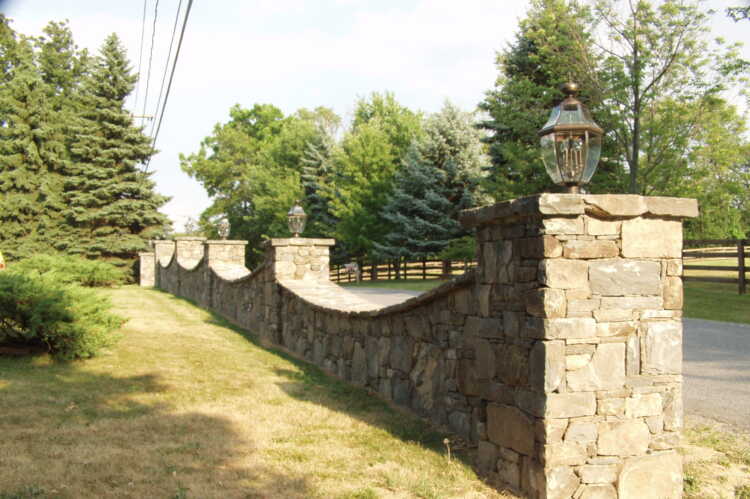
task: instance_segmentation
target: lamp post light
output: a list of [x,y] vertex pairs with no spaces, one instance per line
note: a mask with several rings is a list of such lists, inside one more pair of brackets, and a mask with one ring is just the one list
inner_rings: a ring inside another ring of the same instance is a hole
[[225,217],[218,222],[218,228],[217,226],[218,233],[221,239],[225,240],[228,238],[230,231],[230,223]]
[[307,216],[300,204],[299,199],[290,210],[287,215],[289,231],[293,233],[293,237],[298,237],[304,230],[307,218]]
[[580,193],[582,185],[588,183],[596,170],[601,152],[603,130],[594,122],[588,109],[576,98],[579,88],[576,83],[566,83],[560,88],[566,95],[565,99],[553,109],[547,122],[538,133],[541,138],[542,159],[547,172],[555,184],[565,186],[567,193]]

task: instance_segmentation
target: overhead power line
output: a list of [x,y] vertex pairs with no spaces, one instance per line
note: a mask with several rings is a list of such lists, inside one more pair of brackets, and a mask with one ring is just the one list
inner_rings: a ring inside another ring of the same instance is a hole
[[[180,36],[177,47],[164,99],[159,115],[158,121],[155,133],[152,140],[152,148],[155,146],[161,126],[172,84],[174,77],[176,67],[179,57],[187,23],[193,2],[193,0],[188,0],[186,10],[181,29]],[[148,168],[150,164],[151,158],[150,156],[144,168],[144,173],[148,173]]]
[[142,115],[146,115],[146,110],[148,101],[148,97],[150,82],[151,70],[153,58],[154,45],[156,28],[158,16],[158,10],[159,0],[156,0],[155,4],[153,24],[151,38],[151,43],[146,83],[143,107]]
[[[157,114],[161,104],[164,87],[166,81],[166,77],[169,71],[169,64],[171,57],[173,45],[175,38],[182,4],[182,0],[179,0],[178,8],[176,13],[167,57],[161,82],[159,94],[155,110],[155,114]],[[150,134],[150,138],[153,138],[156,122],[152,121]]]
[[140,84],[141,76],[141,65],[142,61],[143,45],[145,30],[146,11],[147,5],[147,0],[144,0],[143,5],[142,20],[142,24],[140,42],[139,52],[138,71],[137,70],[138,79],[136,83],[135,100],[134,104],[133,109],[137,111],[138,105],[138,100]]

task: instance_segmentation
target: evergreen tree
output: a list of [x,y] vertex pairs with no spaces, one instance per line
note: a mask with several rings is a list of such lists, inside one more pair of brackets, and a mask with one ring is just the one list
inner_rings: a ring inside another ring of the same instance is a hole
[[79,253],[89,258],[100,257],[123,260],[132,259],[137,251],[145,249],[147,241],[160,232],[167,221],[165,216],[157,211],[168,199],[153,192],[154,185],[149,176],[137,167],[155,153],[142,129],[133,126],[131,115],[124,107],[125,99],[134,87],[136,76],[131,74],[126,56],[117,36],[113,33],[105,41],[98,57],[83,81],[79,115],[71,128],[76,137],[71,145],[71,168],[65,184],[65,198],[68,205],[66,213],[67,221],[71,228],[64,249],[72,253]]
[[384,257],[411,259],[423,258],[440,253],[461,231],[461,227],[456,219],[448,215],[456,209],[449,199],[450,192],[447,183],[447,177],[455,172],[456,168],[441,169],[423,159],[415,144],[407,154],[404,167],[395,174],[394,187],[380,215],[394,228],[385,237],[385,244],[374,242],[375,250]]
[[0,249],[11,259],[26,257],[35,252],[50,251],[57,239],[60,220],[62,182],[59,173],[63,167],[63,141],[59,117],[50,106],[47,86],[36,69],[32,44],[26,37],[17,37],[4,17],[0,21],[2,53],[3,78],[5,82],[0,91],[0,115],[2,119],[0,130],[0,222]]
[[327,237],[331,235],[336,222],[336,217],[332,214],[329,201],[330,191],[328,180],[333,171],[332,155],[335,144],[333,138],[325,133],[309,141],[302,158],[302,169],[301,180],[304,191],[304,206],[308,216],[307,227],[305,232],[308,237]]
[[481,196],[478,190],[483,165],[487,160],[483,153],[480,133],[474,125],[473,116],[446,102],[441,111],[430,116],[425,122],[422,135],[412,143],[403,168],[396,173],[394,180],[394,189],[383,208],[382,215],[391,228],[383,243],[375,242],[376,251],[387,257],[424,258],[442,252],[452,241],[467,235],[457,220],[461,210],[472,207]]

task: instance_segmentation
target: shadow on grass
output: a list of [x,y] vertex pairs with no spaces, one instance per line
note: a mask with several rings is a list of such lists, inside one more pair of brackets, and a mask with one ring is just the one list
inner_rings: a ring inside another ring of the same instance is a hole
[[[381,429],[404,442],[417,444],[442,455],[446,454],[444,439],[448,438],[452,444],[451,455],[469,466],[473,466],[473,458],[463,444],[463,440],[436,428],[429,422],[416,416],[405,408],[398,408],[381,399],[378,395],[364,388],[354,386],[328,373],[315,365],[292,354],[286,350],[265,344],[258,336],[240,327],[210,310],[202,308],[209,316],[205,322],[212,325],[229,329],[235,332],[257,347],[273,353],[295,366],[297,370],[274,368],[275,374],[287,380],[277,385],[295,399],[316,403],[335,411],[341,412]],[[201,308],[197,303],[189,299],[158,290],[171,299]]]
[[254,443],[234,430],[232,420],[196,412],[186,413],[170,405],[169,393],[172,389],[154,374],[119,377],[104,373],[86,371],[84,363],[56,363],[43,356],[24,358],[0,358],[0,499],[106,497],[309,497],[313,493],[307,477],[286,474],[264,467],[259,459],[253,459]]

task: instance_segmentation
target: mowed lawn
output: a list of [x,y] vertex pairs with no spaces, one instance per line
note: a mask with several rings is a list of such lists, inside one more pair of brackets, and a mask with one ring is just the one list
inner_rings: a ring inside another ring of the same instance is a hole
[[237,498],[244,497],[282,498],[471,497],[504,497],[480,481],[468,465],[455,457],[448,459],[442,435],[419,420],[396,411],[365,392],[330,378],[307,364],[259,347],[249,338],[191,304],[161,292],[131,286],[107,291],[119,313],[131,319],[123,328],[121,341],[102,356],[89,360],[65,364],[53,362],[47,357],[0,359],[0,499],[35,497]]

